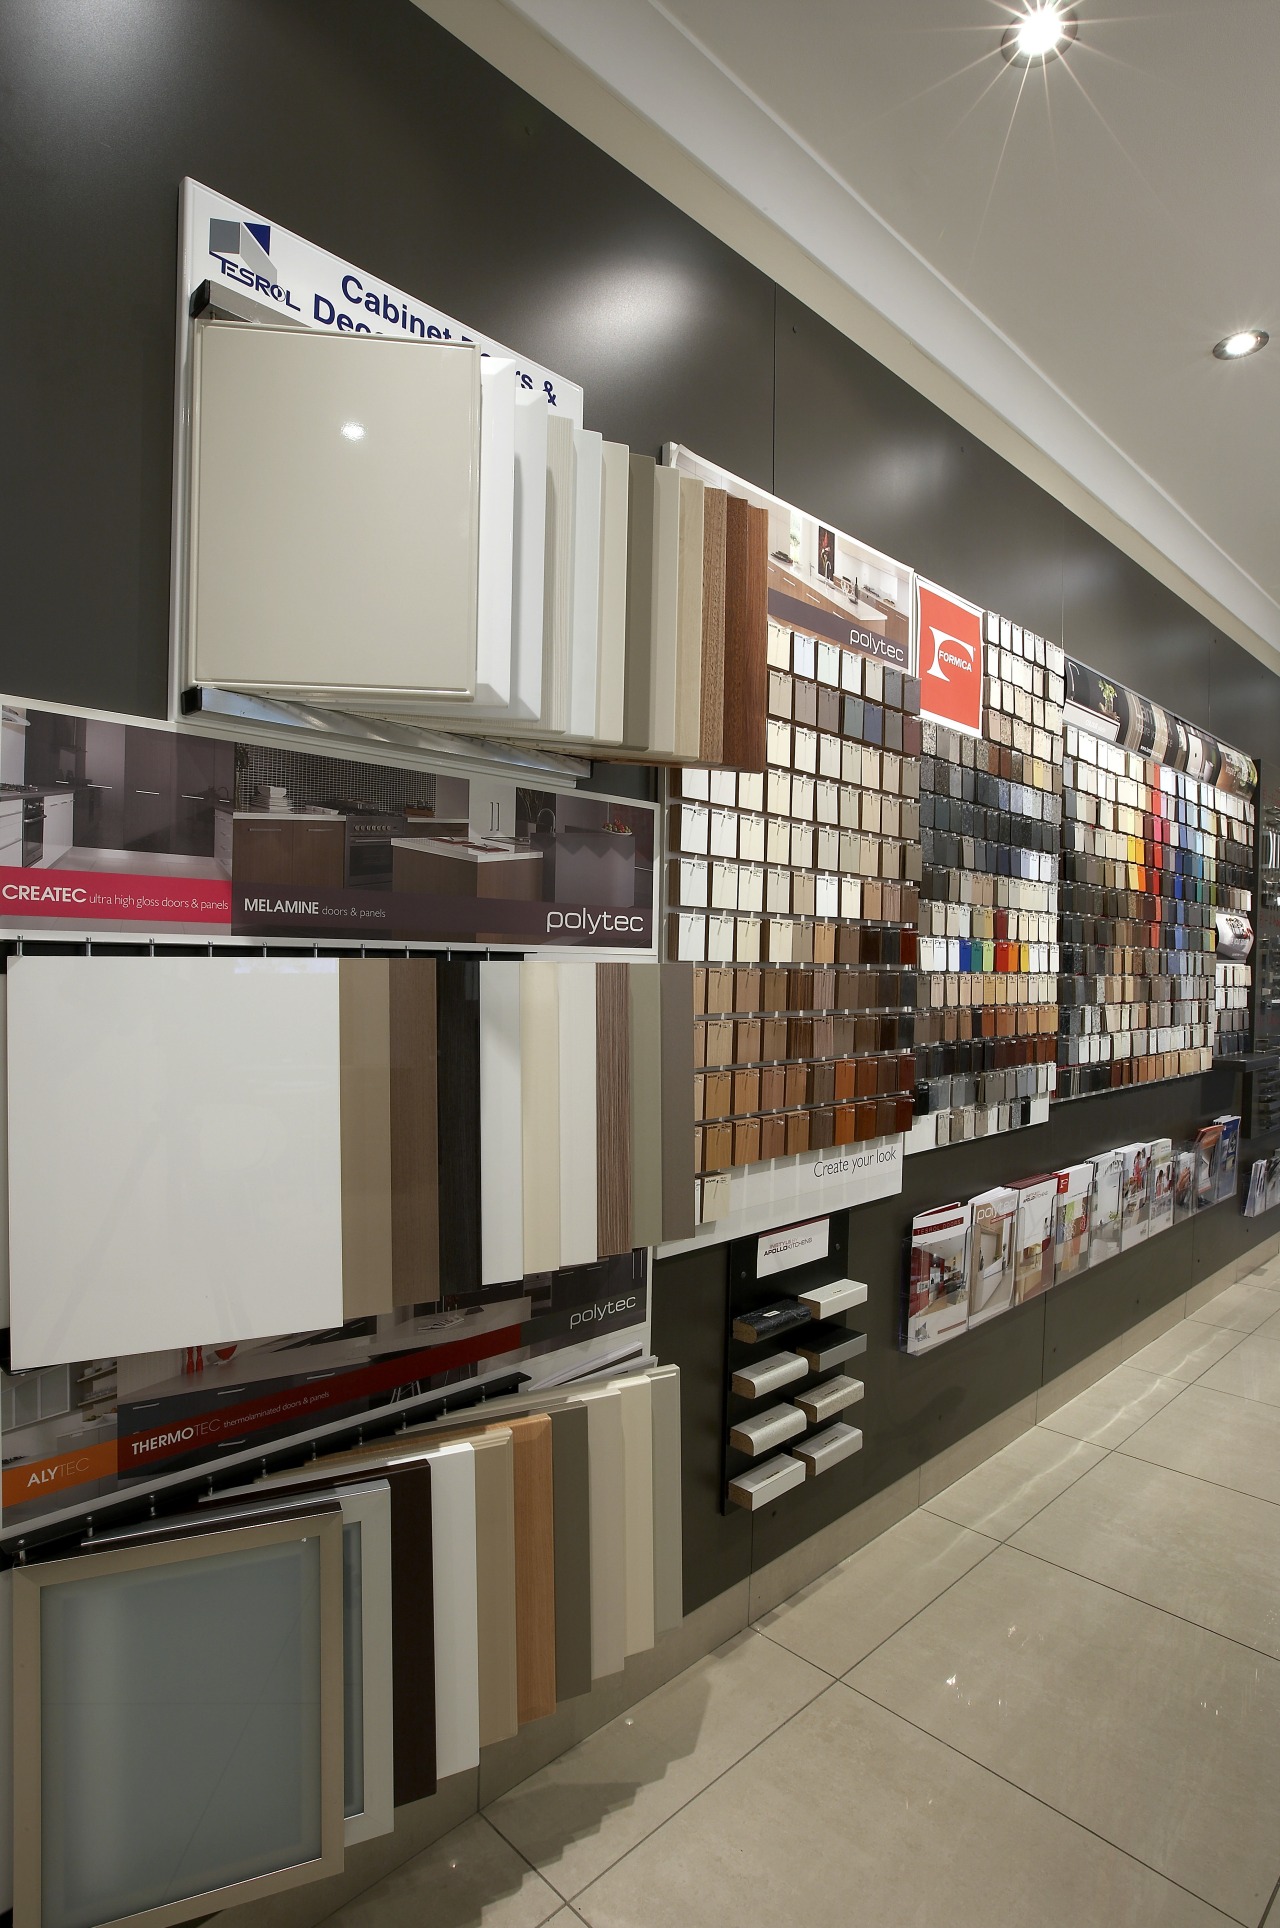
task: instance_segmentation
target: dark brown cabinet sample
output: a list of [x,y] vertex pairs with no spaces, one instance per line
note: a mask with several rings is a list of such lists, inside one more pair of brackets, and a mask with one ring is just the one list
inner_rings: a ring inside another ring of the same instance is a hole
[[341,818],[271,822],[266,812],[261,822],[238,817],[233,826],[233,873],[236,883],[297,890],[338,889],[343,887],[345,858],[345,824]]
[[201,737],[178,736],[176,740],[176,781],[171,849],[176,854],[212,857],[214,852],[214,815],[216,803],[230,803],[234,792],[234,744]]
[[176,780],[176,742],[171,733],[130,727],[125,731],[124,787],[124,848],[134,851],[166,851],[169,847],[174,811]]

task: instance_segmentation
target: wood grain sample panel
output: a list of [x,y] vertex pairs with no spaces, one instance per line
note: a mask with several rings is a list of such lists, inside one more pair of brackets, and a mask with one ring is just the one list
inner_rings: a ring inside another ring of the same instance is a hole
[[661,975],[660,1017],[661,1025],[661,1237],[666,1241],[693,1237],[696,1226],[696,1196],[694,1160],[693,965],[689,963],[663,963],[656,967]]
[[651,741],[654,601],[653,560],[655,536],[656,463],[652,457],[631,453],[628,510],[628,549],[624,715],[624,744],[633,750],[645,750]]
[[767,684],[767,562],[768,512],[754,507],[741,498],[729,495],[726,514],[724,713],[723,761],[740,769],[764,771],[766,760]]
[[676,665],[674,753],[681,760],[696,761],[700,750],[702,673],[704,530],[704,485],[698,477],[680,475],[679,536],[678,621],[676,644]]
[[521,964],[521,1077],[524,1263],[527,1276],[554,1270],[560,1265],[559,1002],[555,963],[534,959]]
[[391,1222],[393,1303],[398,1306],[435,1302],[440,1296],[438,1199],[437,1054],[436,965],[433,959],[389,960],[391,1159]]
[[384,959],[342,959],[339,964],[339,1016],[340,1038],[343,1308],[345,1320],[393,1310],[390,991],[388,962]]
[[580,1405],[568,1405],[551,1412],[553,1453],[556,1639],[556,1694],[559,1702],[589,1692],[592,1684],[589,1424],[586,1409]]
[[698,762],[717,765],[722,760],[724,720],[725,571],[727,494],[722,490],[709,487],[704,490],[703,518],[704,536],[703,562],[702,657]]
[[481,1212],[482,1280],[487,1285],[519,1280],[524,1277],[521,1064],[521,966],[513,962],[481,962],[480,967],[480,1038]]
[[430,1463],[426,1462],[388,1471],[391,1491],[394,1735],[393,1749],[394,1797],[397,1807],[422,1799],[436,1792],[436,1747],[434,1589]]
[[476,1292],[481,1287],[481,1153],[479,1064],[479,963],[475,959],[437,963],[437,1124],[439,1167],[439,1239],[441,1284],[446,1293]]
[[522,1725],[556,1711],[556,1614],[553,1447],[551,1421],[545,1413],[510,1420],[514,1454],[518,1720]]
[[631,1054],[628,968],[624,963],[596,964],[597,1194],[597,1248],[599,1257],[620,1255],[632,1250],[631,1161]]
[[650,1246],[662,1241],[663,1194],[662,1168],[661,966],[655,963],[629,964],[631,1036],[631,1159],[632,1247]]

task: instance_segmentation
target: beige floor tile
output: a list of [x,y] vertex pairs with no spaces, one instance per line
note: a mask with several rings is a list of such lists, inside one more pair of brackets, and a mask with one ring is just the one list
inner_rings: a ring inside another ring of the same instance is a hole
[[1208,1928],[1222,1916],[937,1741],[837,1683],[584,1893],[575,1905],[589,1928],[877,1928],[1090,1928]]
[[1280,1508],[1120,1454],[1112,1454],[1014,1536],[1010,1544],[1280,1659]]
[[485,1809],[488,1819],[565,1898],[571,1899],[828,1685],[827,1676],[770,1640],[748,1630]]
[[1265,1338],[1275,1341],[1280,1341],[1280,1310],[1273,1314],[1260,1326],[1256,1330],[1254,1336]]
[[1270,1288],[1249,1280],[1233,1284],[1192,1315],[1195,1322],[1247,1333],[1255,1330],[1280,1311],[1280,1290]]
[[1198,1384],[1188,1388],[1177,1402],[1152,1418],[1117,1451],[1280,1504],[1280,1409],[1259,1402],[1211,1391]]
[[1263,1928],[1280,1928],[1280,1886],[1278,1886],[1277,1891],[1263,1924]]
[[1036,1427],[929,1501],[927,1510],[1000,1541],[1008,1537],[1103,1457],[1102,1449]]
[[1006,1547],[1000,1549],[852,1672],[851,1684],[1242,1922],[1257,1922],[1268,1902],[1280,1863],[1274,1795],[1280,1771],[1280,1663],[1109,1589]]
[[482,1817],[475,1816],[327,1918],[331,1928],[419,1928],[426,1921],[434,1928],[472,1928],[483,1920],[484,1928],[541,1928],[561,1907],[561,1898]]
[[996,1542],[922,1509],[899,1523],[756,1623],[761,1632],[835,1677],[843,1674],[993,1549]]
[[1133,1433],[1150,1417],[1173,1401],[1185,1388],[1175,1379],[1158,1377],[1127,1365],[1119,1367],[1039,1423],[1050,1430],[1111,1449]]
[[1182,1322],[1132,1356],[1127,1362],[1129,1367],[1189,1384],[1241,1342],[1242,1334],[1223,1328],[1210,1328],[1191,1318]]
[[1199,1384],[1206,1389],[1232,1394],[1274,1405],[1280,1405],[1280,1338],[1264,1337],[1260,1331],[1247,1337],[1225,1357],[1204,1374]]

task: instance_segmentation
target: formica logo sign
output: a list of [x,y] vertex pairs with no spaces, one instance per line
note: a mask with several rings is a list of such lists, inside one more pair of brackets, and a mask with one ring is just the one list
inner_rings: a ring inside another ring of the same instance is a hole
[[981,734],[983,675],[981,610],[918,578],[917,587],[921,713],[974,736]]

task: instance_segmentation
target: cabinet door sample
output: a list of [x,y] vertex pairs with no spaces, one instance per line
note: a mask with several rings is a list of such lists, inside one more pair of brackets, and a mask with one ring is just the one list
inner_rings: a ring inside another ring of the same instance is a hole
[[394,1801],[397,1807],[423,1799],[436,1791],[435,1632],[432,1490],[432,1468],[425,1456],[413,1463],[387,1469],[391,1487],[392,1670],[394,1701],[393,1752]]
[[652,1402],[649,1379],[643,1374],[617,1381],[623,1432],[625,1561],[626,1569],[625,1652],[631,1654],[647,1651],[654,1645],[653,1480]]
[[726,519],[724,708],[723,761],[740,769],[763,770],[765,766],[768,664],[767,577],[768,513],[738,497],[728,496]]
[[[13,1777],[14,1755],[13,1706],[13,1666],[11,1657],[9,1663],[0,1666],[0,1910],[12,1910],[14,1901],[13,1872]],[[13,1623],[12,1570],[6,1570],[0,1577],[0,1655],[13,1656]]]
[[469,1442],[452,1442],[429,1454],[432,1486],[432,1547],[435,1624],[436,1769],[437,1781],[479,1764],[478,1618],[476,1567],[476,1492],[473,1450]]
[[683,1617],[681,1456],[681,1404],[679,1368],[666,1365],[649,1374],[652,1404],[653,1478],[653,1529],[654,1615],[655,1637],[679,1625]]
[[624,963],[596,964],[597,1196],[597,1248],[599,1257],[622,1255],[632,1249],[631,1167],[630,1018],[628,970]]
[[475,694],[480,470],[480,353],[476,347],[209,321],[197,327],[193,362],[192,479],[189,532],[190,674],[196,682],[337,699],[349,707],[420,708],[422,696],[468,700]]
[[693,1006],[693,965],[689,963],[663,963],[657,967],[661,974],[661,1145],[662,1239],[671,1240],[693,1237],[695,1229]]
[[346,1319],[393,1310],[391,1189],[390,1018],[389,966],[386,959],[344,959],[339,962],[341,1083],[342,1233],[343,1307]]
[[343,1520],[335,1502],[329,1512],[77,1557],[23,1569],[13,1584],[15,1732],[24,1771],[15,1794],[15,1922],[23,1928],[79,1928],[128,1920],[158,1928],[340,1871],[343,1863]]
[[523,1148],[521,1078],[521,966],[510,962],[480,963],[480,1079],[482,1284],[491,1285],[522,1279],[525,1273],[523,1229]]
[[13,959],[8,975],[12,1350],[14,1368],[261,1338],[337,1325],[342,1319],[339,966],[325,959],[91,957]]
[[595,965],[585,960],[570,957],[556,965],[559,999],[560,1265],[570,1266],[594,1263],[597,1257],[596,1009]]
[[621,1672],[626,1655],[626,1601],[625,1456],[621,1407],[617,1391],[598,1391],[582,1395],[588,1413],[591,1526],[591,1582],[592,1616],[591,1659],[593,1680]]
[[575,491],[574,487],[575,429],[569,420],[553,415],[548,419],[547,491],[544,554],[544,612],[542,726],[550,733],[563,733],[568,725],[572,636]]
[[[654,962],[628,965],[631,999],[631,1156],[632,1248],[655,1245],[663,1239],[662,1056],[662,967]],[[692,1000],[689,1023],[692,1032]]]
[[337,1489],[343,1518],[344,1663],[344,1836],[346,1846],[393,1831],[394,1822],[391,1537],[389,1481],[384,1480]]
[[552,1271],[560,1267],[559,997],[556,964],[537,960],[521,964],[521,1078],[524,1264],[526,1276]]
[[124,811],[124,848],[136,851],[168,851],[175,813],[176,769],[176,740],[173,733],[134,727],[126,729]]
[[517,1670],[517,1583],[515,1517],[514,1445],[510,1428],[497,1428],[473,1435],[476,1494],[478,1631],[479,1742],[482,1747],[514,1735],[518,1727]]
[[436,1023],[436,965],[434,959],[392,959],[388,961],[389,983],[391,1150],[391,1201],[393,1300],[396,1306],[435,1302],[440,1296]]
[[682,474],[680,483],[678,583],[674,749],[677,757],[696,763],[700,752],[703,618],[703,578],[705,543],[704,510],[704,484],[697,478]]
[[624,741],[629,749],[644,750],[650,743],[652,727],[652,675],[654,603],[653,559],[657,463],[650,457],[633,453],[630,458],[624,710]]
[[543,1413],[510,1420],[514,1451],[516,1532],[518,1706],[521,1725],[553,1712],[556,1704],[556,1611],[553,1447],[550,1417]]
[[574,429],[574,509],[573,588],[569,699],[567,727],[572,736],[590,739],[595,732],[600,641],[600,586],[602,519],[602,438],[598,432]]
[[445,1293],[474,1292],[481,1286],[480,1176],[481,1166],[479,1064],[479,961],[454,961],[437,963],[437,1119],[439,1174],[439,1240],[441,1281]]
[[555,1691],[558,1702],[589,1692],[592,1685],[589,1427],[588,1412],[580,1405],[567,1405],[552,1412],[554,1515],[555,1655]]
[[481,443],[479,496],[479,555],[475,700],[479,703],[507,706],[511,695],[515,486],[516,364],[509,359],[487,356],[481,362]]
[[604,442],[602,452],[602,490],[600,600],[600,637],[595,736],[601,744],[620,744],[623,738],[625,697],[628,506],[630,480],[629,451],[621,444]]
[[703,509],[704,522],[702,676],[700,694],[700,741],[697,761],[715,765],[722,759],[724,718],[725,568],[727,495],[723,490],[707,487],[704,492]]

